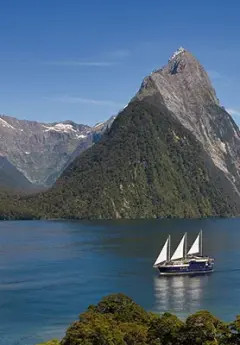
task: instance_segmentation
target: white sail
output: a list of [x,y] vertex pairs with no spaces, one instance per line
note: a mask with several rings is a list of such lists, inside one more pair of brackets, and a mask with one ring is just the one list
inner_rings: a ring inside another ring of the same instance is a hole
[[200,232],[199,234],[195,240],[187,254],[189,255],[196,254],[200,252]]
[[168,238],[165,243],[161,251],[154,264],[154,266],[155,266],[162,262],[167,261],[168,248],[169,238]]
[[184,250],[185,240],[186,234],[184,234],[184,235],[175,251],[172,256],[171,259],[172,260],[180,259],[184,257]]

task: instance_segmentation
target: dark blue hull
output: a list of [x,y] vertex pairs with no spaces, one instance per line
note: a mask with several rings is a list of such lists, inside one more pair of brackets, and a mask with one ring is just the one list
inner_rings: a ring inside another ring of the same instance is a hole
[[158,266],[158,268],[160,275],[187,275],[204,274],[213,272],[214,266],[213,262],[212,260],[206,261],[198,261],[192,260],[194,261],[189,261],[189,263],[187,264],[177,265],[171,264],[173,265],[168,265]]

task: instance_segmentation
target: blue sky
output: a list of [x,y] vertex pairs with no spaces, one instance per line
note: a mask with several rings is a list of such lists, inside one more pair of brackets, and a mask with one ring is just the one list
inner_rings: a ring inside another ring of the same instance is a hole
[[168,57],[181,45],[194,54],[208,71],[222,105],[231,110],[235,120],[240,124],[240,72],[239,63],[240,59],[239,26],[240,1],[232,0],[173,1],[157,0],[146,1],[80,0],[43,0],[39,1],[25,0],[18,1],[2,0],[0,4],[0,113],[20,118],[47,122],[60,121],[68,119],[92,125],[115,114],[128,102],[138,89],[144,77],[154,69],[167,63]]

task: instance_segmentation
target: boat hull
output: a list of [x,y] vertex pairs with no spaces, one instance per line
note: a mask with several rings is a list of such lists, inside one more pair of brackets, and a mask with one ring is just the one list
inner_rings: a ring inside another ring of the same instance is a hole
[[159,275],[162,276],[169,276],[186,275],[200,275],[209,274],[213,272],[215,270],[213,269],[209,270],[203,271],[205,270],[199,271],[194,271],[178,272],[177,271],[171,272],[161,272],[159,269]]
[[170,275],[188,275],[205,274],[213,272],[214,268],[214,265],[213,260],[209,259],[210,260],[201,260],[203,261],[195,260],[190,260],[189,262],[185,263],[176,264],[172,263],[170,264],[160,265],[157,267],[160,275],[165,275],[163,276]]

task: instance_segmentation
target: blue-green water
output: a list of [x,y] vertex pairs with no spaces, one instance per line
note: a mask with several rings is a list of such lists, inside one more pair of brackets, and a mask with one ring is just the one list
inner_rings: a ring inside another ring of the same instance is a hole
[[[148,310],[160,312],[168,310],[174,312],[181,317],[200,309],[207,309],[227,321],[233,319],[240,311],[240,219],[223,220],[198,220],[178,221],[174,220],[99,222],[0,222],[0,345],[31,345],[55,337],[62,337],[67,326],[90,304],[97,303],[101,297],[113,292],[122,292],[130,296]],[[204,252],[215,257],[217,270],[209,276],[159,278],[152,265],[168,233],[172,235],[173,247],[177,244],[183,232],[188,231],[190,243],[202,227],[204,231]]]

